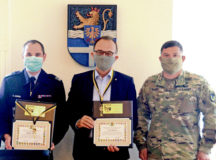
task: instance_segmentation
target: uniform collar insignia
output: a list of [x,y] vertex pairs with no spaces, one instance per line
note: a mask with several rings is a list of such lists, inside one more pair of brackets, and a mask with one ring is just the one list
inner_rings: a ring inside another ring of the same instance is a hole
[[176,81],[176,86],[184,86],[185,84],[185,73],[183,70],[182,72]]
[[163,77],[162,72],[158,75],[158,76],[156,80],[156,85],[159,86],[165,86],[165,81]]

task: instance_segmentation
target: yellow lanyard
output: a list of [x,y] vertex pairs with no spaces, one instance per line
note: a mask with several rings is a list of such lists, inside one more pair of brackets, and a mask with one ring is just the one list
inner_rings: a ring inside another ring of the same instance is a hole
[[104,98],[104,96],[109,87],[110,86],[113,79],[113,78],[114,73],[112,69],[112,74],[110,79],[102,95],[101,96],[100,91],[95,78],[95,69],[93,72],[93,82],[96,89],[98,93],[100,98],[100,102],[102,103]]
[[52,110],[56,108],[56,105],[53,106],[47,109],[41,113],[40,112],[39,116],[35,117],[31,116],[33,115],[28,111],[30,110],[27,109],[16,101],[15,104],[19,107],[24,111],[26,111],[29,115],[29,116],[33,117],[33,123],[35,126],[36,121],[38,120],[40,116]]

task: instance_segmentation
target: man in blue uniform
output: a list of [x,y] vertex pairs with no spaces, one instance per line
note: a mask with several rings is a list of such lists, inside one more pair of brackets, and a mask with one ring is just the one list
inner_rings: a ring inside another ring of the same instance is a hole
[[5,141],[5,149],[12,149],[11,142],[12,125],[15,107],[15,100],[19,99],[26,100],[38,101],[49,102],[54,102],[57,104],[55,125],[54,132],[54,138],[53,142],[56,144],[60,141],[63,136],[61,133],[64,133],[64,130],[59,128],[59,126],[64,127],[63,119],[61,118],[63,113],[63,109],[65,101],[65,92],[64,87],[62,81],[52,74],[48,74],[42,69],[42,65],[46,59],[46,55],[44,49],[44,47],[42,43],[36,40],[30,40],[25,43],[23,49],[23,57],[25,69],[22,71],[18,71],[11,74],[7,76],[3,79],[2,84],[0,90],[0,135]]
[[101,160],[124,160],[129,159],[129,154],[127,146],[122,148],[115,146],[109,146],[106,148],[100,147],[96,147],[93,143],[92,128],[94,128],[94,121],[92,116],[93,106],[93,101],[114,101],[133,100],[133,117],[134,115],[133,123],[135,128],[137,122],[136,117],[137,119],[136,95],[135,86],[133,82],[133,78],[119,72],[112,70],[112,66],[114,62],[118,59],[117,49],[117,45],[111,37],[102,37],[97,40],[94,46],[94,50],[91,54],[96,64],[96,68],[95,70],[82,73],[75,75],[72,80],[72,86],[69,95],[68,102],[67,100],[68,105],[69,111],[68,110],[70,124],[73,129],[75,133],[73,155],[75,160],[84,160],[88,159]]

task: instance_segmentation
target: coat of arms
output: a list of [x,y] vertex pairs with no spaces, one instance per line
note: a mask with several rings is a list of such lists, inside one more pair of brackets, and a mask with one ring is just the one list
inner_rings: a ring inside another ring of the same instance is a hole
[[90,67],[94,67],[95,65],[94,61],[90,54],[93,50],[93,46],[96,40],[102,36],[108,36],[108,35],[114,38],[115,40],[117,37],[116,28],[117,6],[115,5],[68,5],[68,40],[67,44],[69,52],[73,59],[80,64],[84,66]]

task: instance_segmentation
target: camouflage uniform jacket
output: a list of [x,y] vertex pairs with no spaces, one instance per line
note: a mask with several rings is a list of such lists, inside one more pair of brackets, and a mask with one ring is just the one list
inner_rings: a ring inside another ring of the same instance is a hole
[[[209,153],[215,141],[216,133],[216,112],[215,95],[213,91],[209,89],[208,83],[200,76],[183,71],[180,76],[172,81],[173,86],[171,87],[167,86],[167,79],[164,78],[161,73],[148,78],[145,82],[140,92],[138,99],[138,126],[134,138],[138,149],[147,148],[148,150],[148,159],[160,159],[191,160],[196,159],[197,151],[202,151],[206,153]],[[201,139],[199,132],[200,128],[199,125],[200,113],[202,112],[204,116],[204,123],[203,136]]]

